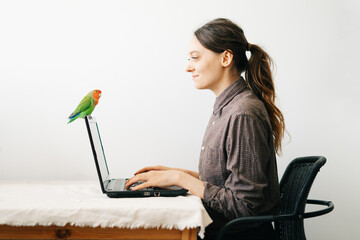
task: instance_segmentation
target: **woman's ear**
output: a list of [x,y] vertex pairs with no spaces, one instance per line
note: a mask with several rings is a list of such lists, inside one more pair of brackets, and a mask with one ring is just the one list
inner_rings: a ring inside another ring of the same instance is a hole
[[225,50],[222,54],[222,62],[221,62],[223,67],[227,67],[231,65],[230,64],[232,63],[233,58],[233,54],[231,50]]

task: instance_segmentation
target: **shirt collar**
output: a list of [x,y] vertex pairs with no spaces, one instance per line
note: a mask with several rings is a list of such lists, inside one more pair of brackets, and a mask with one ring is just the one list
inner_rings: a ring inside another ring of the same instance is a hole
[[213,112],[214,116],[216,114],[227,104],[237,95],[244,90],[247,86],[246,82],[245,81],[241,76],[240,78],[236,80],[228,87],[218,96],[216,98],[214,106]]

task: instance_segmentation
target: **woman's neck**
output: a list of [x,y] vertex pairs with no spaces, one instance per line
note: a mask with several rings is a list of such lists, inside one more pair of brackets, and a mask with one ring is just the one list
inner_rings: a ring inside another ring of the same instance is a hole
[[240,74],[238,72],[236,73],[230,74],[226,74],[219,82],[219,84],[215,87],[217,88],[211,89],[216,96],[217,97],[227,88],[235,81],[240,78]]

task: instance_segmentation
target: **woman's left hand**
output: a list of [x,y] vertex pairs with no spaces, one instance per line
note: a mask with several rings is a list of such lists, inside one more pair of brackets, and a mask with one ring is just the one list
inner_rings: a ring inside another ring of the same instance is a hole
[[182,171],[174,170],[163,170],[159,171],[155,170],[151,170],[153,171],[150,171],[138,174],[129,179],[126,183],[125,188],[128,188],[133,184],[139,181],[144,181],[144,183],[138,185],[132,188],[132,190],[138,190],[143,188],[152,187],[164,187],[176,185],[179,185],[179,180],[181,172]]

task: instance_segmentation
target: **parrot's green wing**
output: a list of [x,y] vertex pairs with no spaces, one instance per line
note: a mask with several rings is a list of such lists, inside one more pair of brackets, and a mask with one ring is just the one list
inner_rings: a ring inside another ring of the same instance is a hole
[[79,114],[80,113],[85,111],[94,105],[94,101],[91,96],[85,96],[74,111],[69,117],[70,118],[71,118]]

